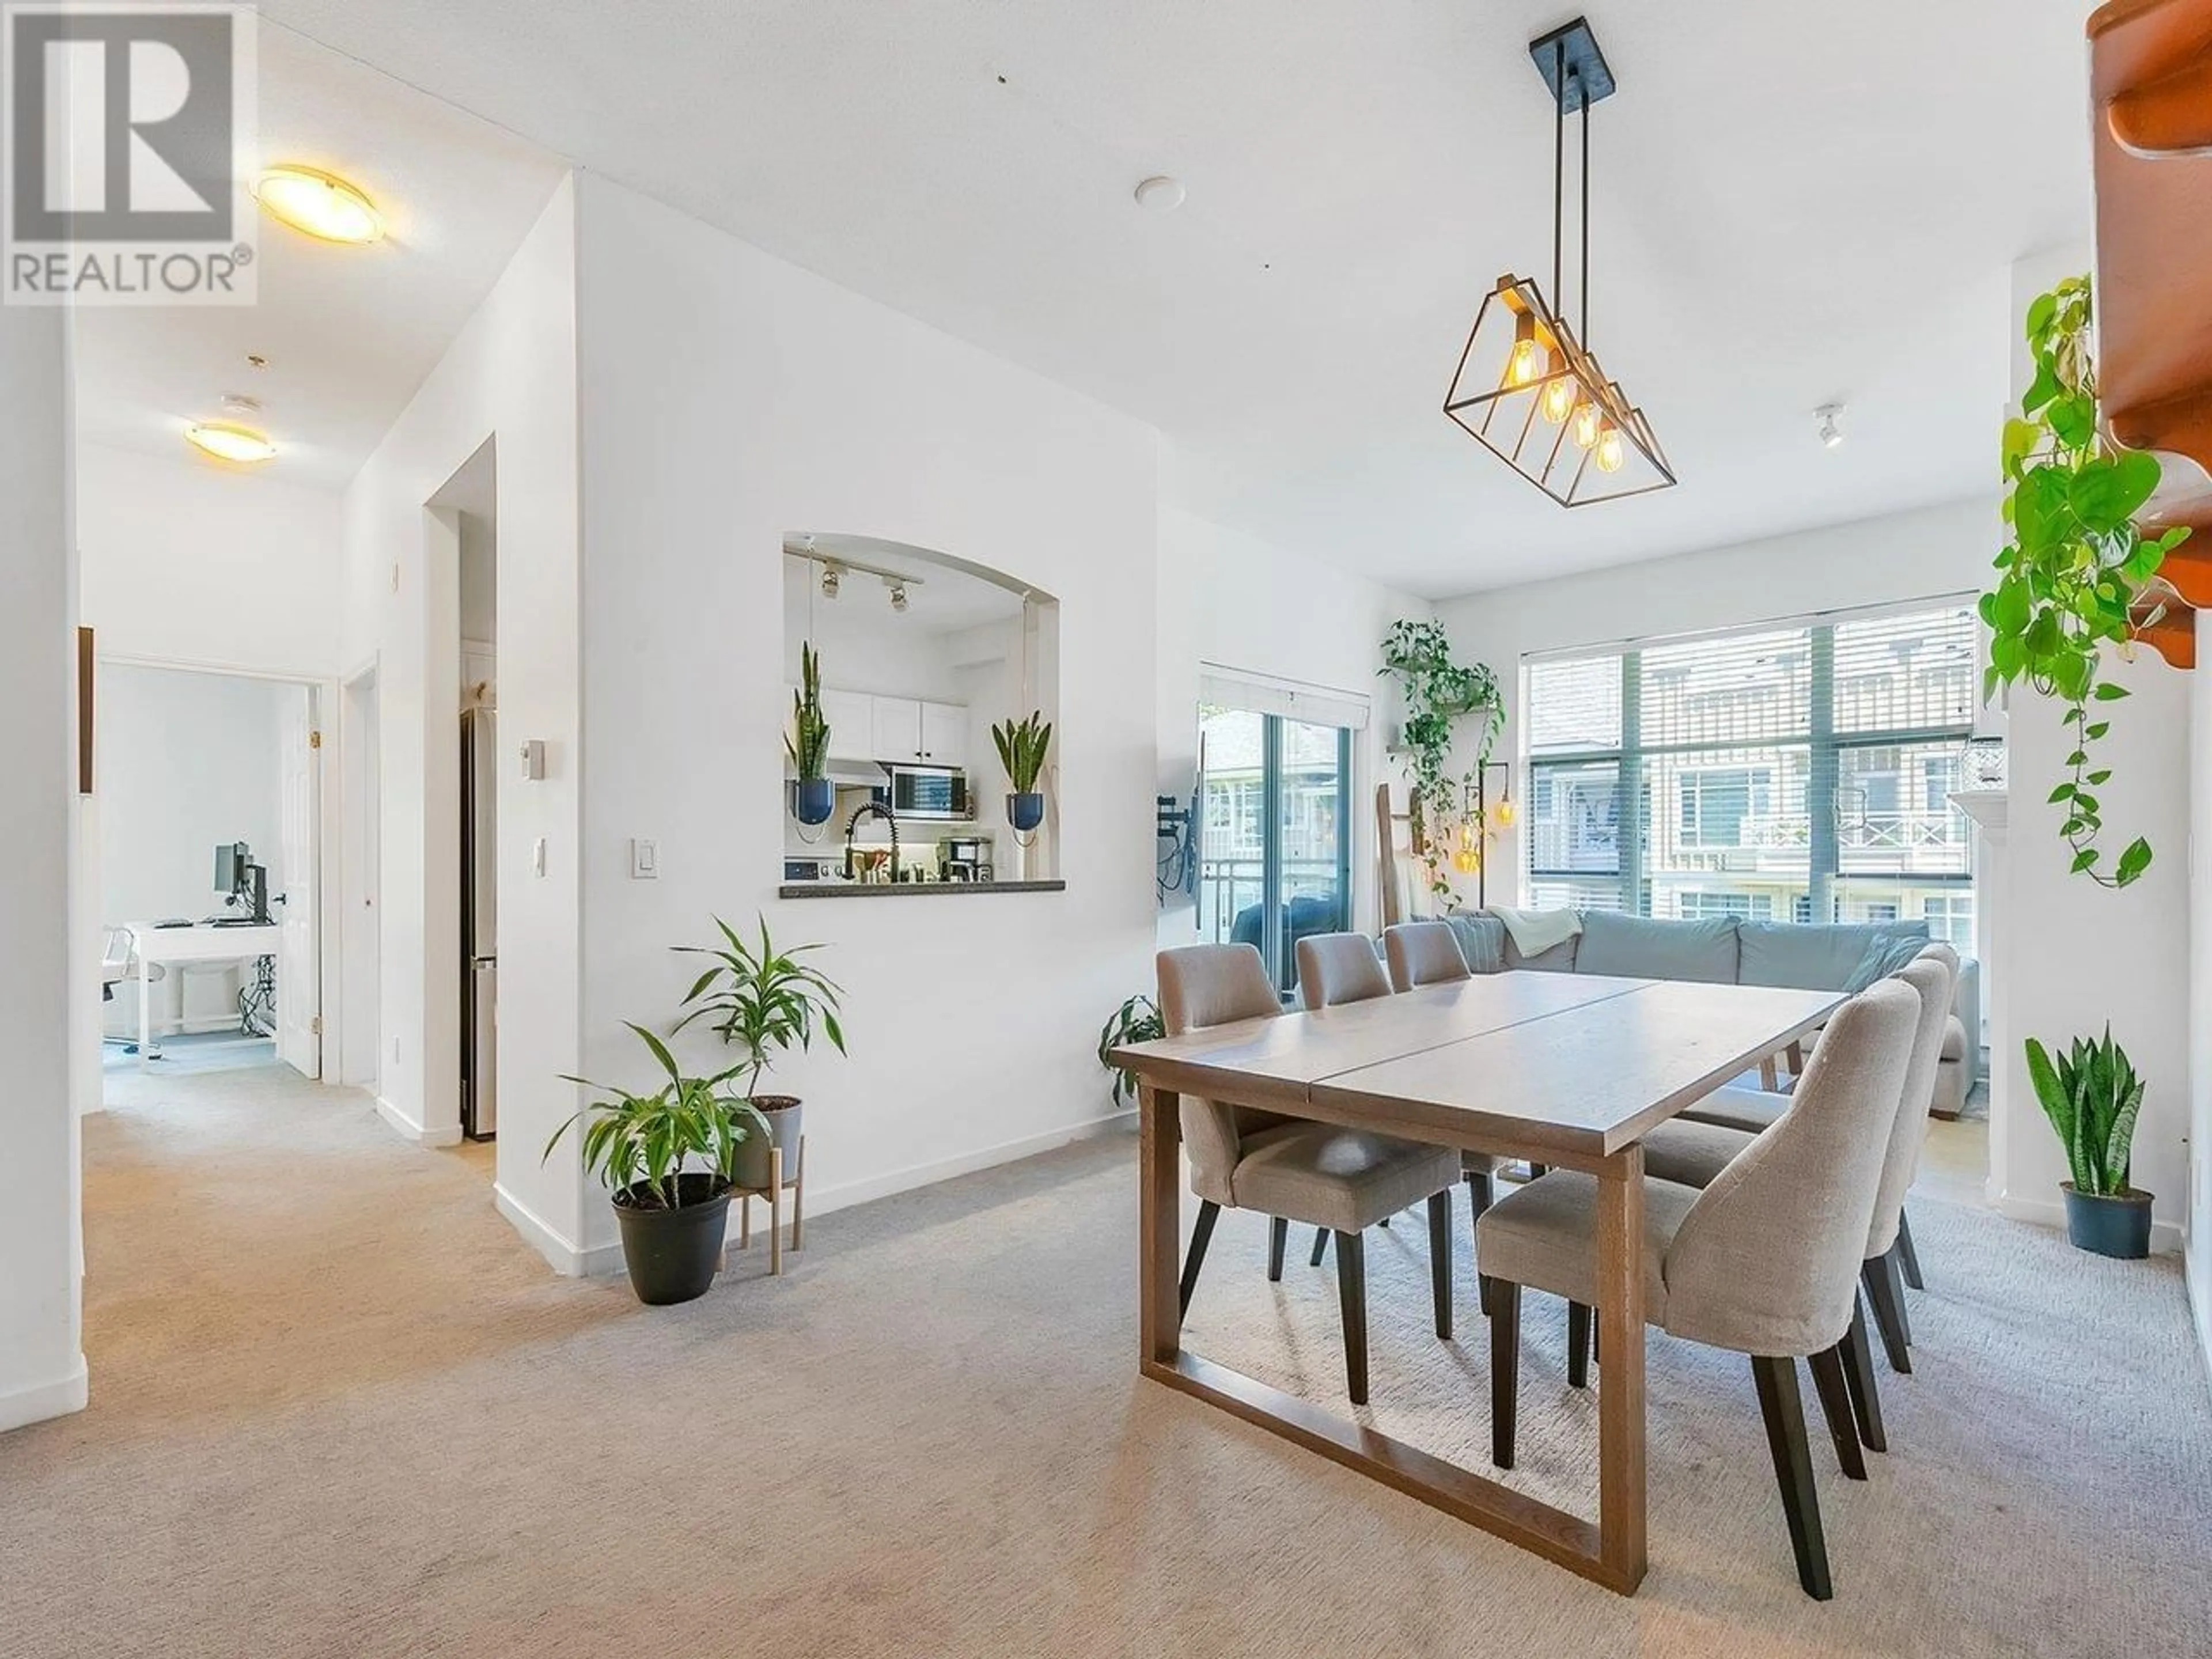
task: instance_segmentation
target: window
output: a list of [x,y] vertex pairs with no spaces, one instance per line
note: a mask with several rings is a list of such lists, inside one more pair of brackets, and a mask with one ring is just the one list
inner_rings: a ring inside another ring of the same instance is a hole
[[1528,902],[1620,909],[1658,916],[1742,915],[1832,921],[1926,917],[1936,938],[1972,930],[1971,827],[1948,801],[1977,696],[1975,623],[1970,609],[1952,605],[1646,644],[1631,650],[1531,662],[1527,674]]

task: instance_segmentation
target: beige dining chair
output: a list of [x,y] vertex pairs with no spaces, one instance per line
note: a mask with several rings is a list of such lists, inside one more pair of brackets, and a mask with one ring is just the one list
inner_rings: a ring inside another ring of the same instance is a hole
[[[1437,920],[1396,924],[1385,929],[1382,937],[1392,988],[1401,993],[1424,986],[1467,980],[1474,976],[1455,933],[1449,924]],[[1462,1154],[1462,1172],[1469,1194],[1475,1224],[1495,1198],[1495,1176],[1509,1160],[1468,1150]],[[1488,1312],[1490,1291],[1486,1280],[1479,1279],[1484,1312]],[[1531,1176],[1541,1176],[1545,1166],[1531,1163]]]
[[[1393,990],[1372,939],[1356,932],[1309,935],[1295,945],[1302,1004],[1308,1012],[1341,1005],[1389,997]],[[1432,1198],[1430,1206],[1431,1249],[1449,1251],[1449,1197],[1441,1202]],[[1271,1229],[1269,1279],[1279,1280],[1287,1233],[1287,1221],[1275,1217]],[[1309,1264],[1318,1267],[1326,1257],[1330,1231],[1317,1227]],[[1440,1334],[1449,1335],[1449,1303],[1439,1303]],[[1384,1216],[1378,1224],[1389,1228],[1391,1218]]]
[[[1353,1404],[1366,1403],[1368,1390],[1364,1230],[1399,1210],[1449,1191],[1458,1172],[1452,1152],[1339,1127],[1225,1105],[1186,1095],[1181,1100],[1180,1120],[1194,1194],[1201,1200],[1180,1283],[1180,1305],[1187,1311],[1213,1228],[1222,1207],[1239,1207],[1329,1230],[1334,1235],[1348,1390]],[[1159,952],[1157,959],[1160,1006],[1166,1031],[1171,1036],[1283,1012],[1258,951],[1247,944],[1192,945]],[[1449,1251],[1431,1253],[1439,1336],[1451,1334]]]
[[[1902,1079],[1902,1093],[1862,1275],[1866,1297],[1893,1370],[1910,1374],[1910,1328],[1903,1287],[1923,1288],[1923,1282],[1904,1206],[1922,1154],[1946,1025],[1962,964],[1952,946],[1932,942],[1894,976],[1912,984],[1923,1000],[1911,1056]],[[1774,1119],[1731,1113],[1724,1109],[1713,1117],[1664,1124],[1646,1139],[1646,1172],[1686,1184],[1704,1186]],[[1885,1445],[1869,1366],[1855,1394],[1866,1443],[1877,1450]],[[1776,1097],[1786,1109],[1790,1097]],[[1854,1380],[1862,1374],[1855,1360]]]
[[[1859,1269],[1899,1103],[1899,1078],[1911,1058],[1921,1000],[1909,984],[1885,980],[1839,1008],[1801,1081],[1794,1107],[1702,1189],[1648,1177],[1644,1188],[1643,1273],[1647,1321],[1673,1335],[1749,1355],[1802,1588],[1817,1600],[1833,1595],[1796,1369],[1799,1357],[1808,1360],[1839,1458],[1859,1450],[1841,1346],[1856,1310]],[[1513,1467],[1516,1425],[1520,1287],[1537,1287],[1588,1307],[1595,1304],[1598,1182],[1593,1175],[1557,1170],[1498,1200],[1480,1224],[1480,1258],[1492,1279],[1492,1460],[1502,1468]]]

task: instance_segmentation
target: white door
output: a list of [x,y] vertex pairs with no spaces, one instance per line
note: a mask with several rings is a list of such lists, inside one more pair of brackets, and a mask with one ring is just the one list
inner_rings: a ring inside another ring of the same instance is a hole
[[963,707],[925,702],[921,705],[920,721],[923,758],[928,764],[947,767],[963,767],[968,731],[968,710]]
[[316,852],[320,733],[314,729],[313,689],[302,686],[292,689],[285,702],[280,732],[281,887],[280,941],[276,968],[276,1042],[279,1058],[309,1079],[320,1077],[320,985]]
[[873,754],[869,757],[885,763],[910,764],[921,761],[923,749],[921,731],[921,706],[910,699],[876,696],[872,701]]

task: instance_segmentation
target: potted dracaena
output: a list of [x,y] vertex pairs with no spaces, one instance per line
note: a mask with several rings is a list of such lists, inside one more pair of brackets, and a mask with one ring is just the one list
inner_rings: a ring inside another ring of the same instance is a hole
[[1037,787],[1050,745],[1054,727],[1044,720],[1039,709],[1018,723],[1010,719],[993,726],[992,733],[1012,791],[1005,799],[1008,822],[1016,831],[1026,833],[1038,829],[1044,817],[1045,796]]
[[710,1287],[720,1261],[733,1177],[740,1148],[766,1137],[769,1126],[753,1106],[726,1087],[742,1066],[705,1079],[684,1077],[666,1044],[642,1026],[629,1025],[666,1075],[666,1081],[650,1093],[635,1093],[571,1076],[564,1079],[607,1093],[575,1113],[554,1133],[542,1156],[548,1161],[568,1130],[580,1124],[584,1166],[611,1189],[629,1278],[639,1299],[652,1306],[695,1300]]
[[689,1010],[676,1030],[703,1019],[742,1056],[734,1072],[746,1074],[744,1099],[763,1121],[767,1133],[738,1146],[735,1164],[735,1185],[753,1191],[766,1191],[772,1182],[770,1149],[780,1151],[787,1183],[796,1175],[803,1124],[803,1102],[795,1097],[760,1093],[762,1082],[776,1056],[791,1049],[809,1050],[817,1029],[842,1055],[847,1048],[839,1016],[842,988],[800,958],[821,947],[813,944],[780,950],[772,941],[763,919],[759,919],[757,940],[749,939],[718,917],[714,920],[725,941],[719,945],[677,948],[714,959],[683,999]]
[[2068,1052],[2054,1059],[2034,1038],[2026,1042],[2027,1066],[2039,1103],[2065,1148],[2073,1179],[2062,1184],[2070,1240],[2077,1248],[2109,1256],[2136,1260],[2148,1255],[2154,1196],[2129,1184],[2132,1137],[2144,1095],[2144,1085],[2106,1025],[2102,1039],[2093,1042],[2075,1037]]
[[802,644],[802,684],[793,691],[793,729],[785,735],[786,750],[796,773],[793,813],[800,823],[810,826],[825,823],[835,811],[835,784],[824,775],[830,729],[821,707],[819,657],[810,643]]

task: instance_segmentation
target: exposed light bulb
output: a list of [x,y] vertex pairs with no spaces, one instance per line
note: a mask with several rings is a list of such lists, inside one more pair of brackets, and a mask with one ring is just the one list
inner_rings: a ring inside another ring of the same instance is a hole
[[1540,405],[1541,413],[1547,421],[1555,425],[1565,422],[1574,410],[1579,393],[1579,386],[1572,374],[1562,372],[1545,386]]
[[1625,462],[1625,450],[1620,434],[1613,424],[1608,422],[1604,424],[1596,445],[1594,458],[1600,471],[1608,473],[1618,472]]
[[1517,389],[1530,386],[1543,377],[1548,368],[1548,356],[1535,338],[1534,316],[1524,311],[1518,315],[1516,325],[1516,336],[1501,384],[1504,389]]
[[1575,410],[1571,434],[1574,443],[1581,448],[1589,449],[1599,442],[1603,423],[1598,405],[1586,397]]
[[1502,797],[1490,812],[1490,817],[1495,827],[1501,830],[1511,827],[1517,814],[1510,795]]

